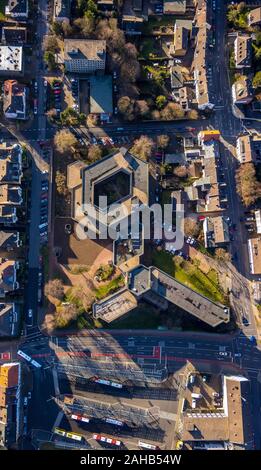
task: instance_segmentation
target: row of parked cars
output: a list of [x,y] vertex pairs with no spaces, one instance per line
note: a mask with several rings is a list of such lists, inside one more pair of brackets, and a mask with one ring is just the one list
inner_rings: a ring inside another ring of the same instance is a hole
[[40,221],[39,225],[40,239],[41,243],[43,243],[47,241],[48,226],[48,193],[49,185],[48,180],[42,180],[41,185],[41,189],[40,210]]
[[52,91],[54,99],[54,106],[58,117],[60,116],[61,108],[61,98],[62,86],[62,82],[59,80],[54,80],[52,84]]

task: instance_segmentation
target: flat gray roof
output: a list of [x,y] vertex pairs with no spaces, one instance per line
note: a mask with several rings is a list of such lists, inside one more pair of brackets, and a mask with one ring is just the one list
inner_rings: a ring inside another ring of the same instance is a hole
[[112,89],[112,78],[109,74],[104,76],[94,76],[90,77],[90,113],[99,114],[113,114]]

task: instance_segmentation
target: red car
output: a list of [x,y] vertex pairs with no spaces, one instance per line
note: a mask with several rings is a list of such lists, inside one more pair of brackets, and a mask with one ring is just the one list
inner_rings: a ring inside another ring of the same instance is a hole
[[61,90],[54,90],[54,94],[57,95],[59,95],[61,92]]

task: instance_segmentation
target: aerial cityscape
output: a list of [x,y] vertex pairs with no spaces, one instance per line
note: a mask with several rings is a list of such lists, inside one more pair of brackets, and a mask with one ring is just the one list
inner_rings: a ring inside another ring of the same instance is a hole
[[97,455],[146,451],[150,453],[194,451],[261,450],[261,0],[213,0],[0,0],[0,70],[1,92],[0,121],[0,450],[36,451],[75,450]]

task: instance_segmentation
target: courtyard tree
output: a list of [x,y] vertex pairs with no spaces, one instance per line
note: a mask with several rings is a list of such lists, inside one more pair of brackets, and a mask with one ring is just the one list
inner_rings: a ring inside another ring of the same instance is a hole
[[134,119],[135,118],[134,107],[134,101],[130,98],[127,96],[122,96],[118,101],[118,109],[121,114],[122,114],[123,118],[130,121]]
[[60,171],[58,170],[56,171],[55,180],[57,191],[60,195],[67,195],[68,191],[67,185],[66,182],[66,175]]
[[185,114],[185,112],[182,108],[178,103],[169,102],[162,110],[161,113],[161,119],[164,120],[170,121],[171,120],[183,118]]
[[59,131],[55,135],[54,139],[55,149],[61,153],[64,153],[69,151],[73,151],[75,147],[77,144],[77,140],[75,136],[68,130],[67,129],[63,129]]
[[102,150],[100,146],[93,144],[95,145],[91,145],[88,149],[88,161],[91,163],[93,163],[100,159],[101,159],[102,155]]
[[50,280],[45,286],[44,291],[46,296],[51,296],[57,299],[62,300],[64,296],[64,288],[62,283],[60,279],[52,279],[54,280]]
[[147,161],[150,158],[154,144],[153,140],[147,136],[143,135],[141,137],[135,140],[133,145],[131,149],[131,153],[132,153],[143,160]]
[[167,101],[167,99],[164,95],[160,95],[156,97],[156,105],[159,110],[161,110],[165,105]]
[[46,63],[48,67],[49,71],[50,71],[54,70],[56,65],[55,61],[55,57],[54,53],[50,51],[46,51],[44,54],[44,60]]
[[86,16],[83,16],[85,17],[75,19],[73,24],[79,31],[79,32],[83,37],[88,38],[93,34],[95,27],[95,22],[93,18],[90,18]]
[[231,254],[224,249],[222,248],[217,248],[215,251],[215,258],[219,261],[221,261],[226,262],[231,261]]
[[54,54],[59,50],[59,47],[57,39],[55,35],[46,35],[44,41],[44,50],[47,51],[48,51]]
[[195,218],[189,217],[185,217],[184,222],[184,232],[185,236],[190,237],[188,236],[196,237],[198,236],[200,231],[200,227],[199,224]]

